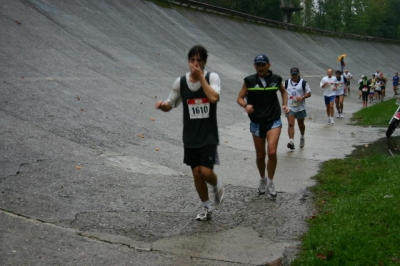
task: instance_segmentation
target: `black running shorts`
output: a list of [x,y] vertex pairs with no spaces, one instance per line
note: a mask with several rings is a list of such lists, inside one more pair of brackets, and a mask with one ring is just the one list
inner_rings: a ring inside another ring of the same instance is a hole
[[184,160],[183,162],[191,167],[192,169],[198,166],[203,166],[208,168],[213,169],[213,168],[215,164],[219,164],[219,161],[217,149],[217,145],[214,145],[210,144],[199,148],[184,148]]

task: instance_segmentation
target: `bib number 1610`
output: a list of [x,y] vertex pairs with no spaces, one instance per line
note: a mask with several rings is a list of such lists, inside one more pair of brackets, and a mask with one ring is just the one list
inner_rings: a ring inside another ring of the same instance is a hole
[[187,100],[190,118],[191,119],[197,119],[208,118],[210,114],[210,102],[208,98],[197,98],[193,99],[189,99]]

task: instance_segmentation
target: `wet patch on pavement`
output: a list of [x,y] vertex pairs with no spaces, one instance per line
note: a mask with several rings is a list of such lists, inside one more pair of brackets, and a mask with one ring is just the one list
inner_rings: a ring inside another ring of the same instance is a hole
[[400,155],[400,136],[393,136],[389,138],[384,137],[384,138],[378,139],[378,140],[369,144],[365,144],[360,146],[357,146],[355,150],[349,155],[346,157],[353,158],[360,158],[373,155],[377,153],[384,154],[389,156]]

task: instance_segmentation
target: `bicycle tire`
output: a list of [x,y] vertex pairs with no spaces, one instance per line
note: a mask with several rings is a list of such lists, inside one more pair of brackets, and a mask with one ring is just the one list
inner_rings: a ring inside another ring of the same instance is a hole
[[390,124],[386,132],[386,136],[389,138],[397,127],[399,125],[400,121],[400,120],[394,119],[393,120]]

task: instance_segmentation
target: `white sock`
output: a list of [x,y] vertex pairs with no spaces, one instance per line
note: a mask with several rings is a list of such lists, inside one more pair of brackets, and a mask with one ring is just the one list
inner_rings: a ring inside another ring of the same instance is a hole
[[300,135],[302,136],[299,138],[304,139],[304,135]]
[[290,139],[290,143],[293,143],[293,139]]
[[267,178],[267,186],[268,186],[272,183],[273,179]]
[[213,209],[210,201],[208,200],[204,202],[201,203],[203,203],[203,207],[207,208],[209,211],[213,211],[211,210]]
[[215,188],[213,189],[217,189],[221,188],[222,184],[220,180],[218,178],[217,180],[217,185],[213,187]]
[[260,180],[262,180],[266,181],[266,178],[265,177],[261,177]]

